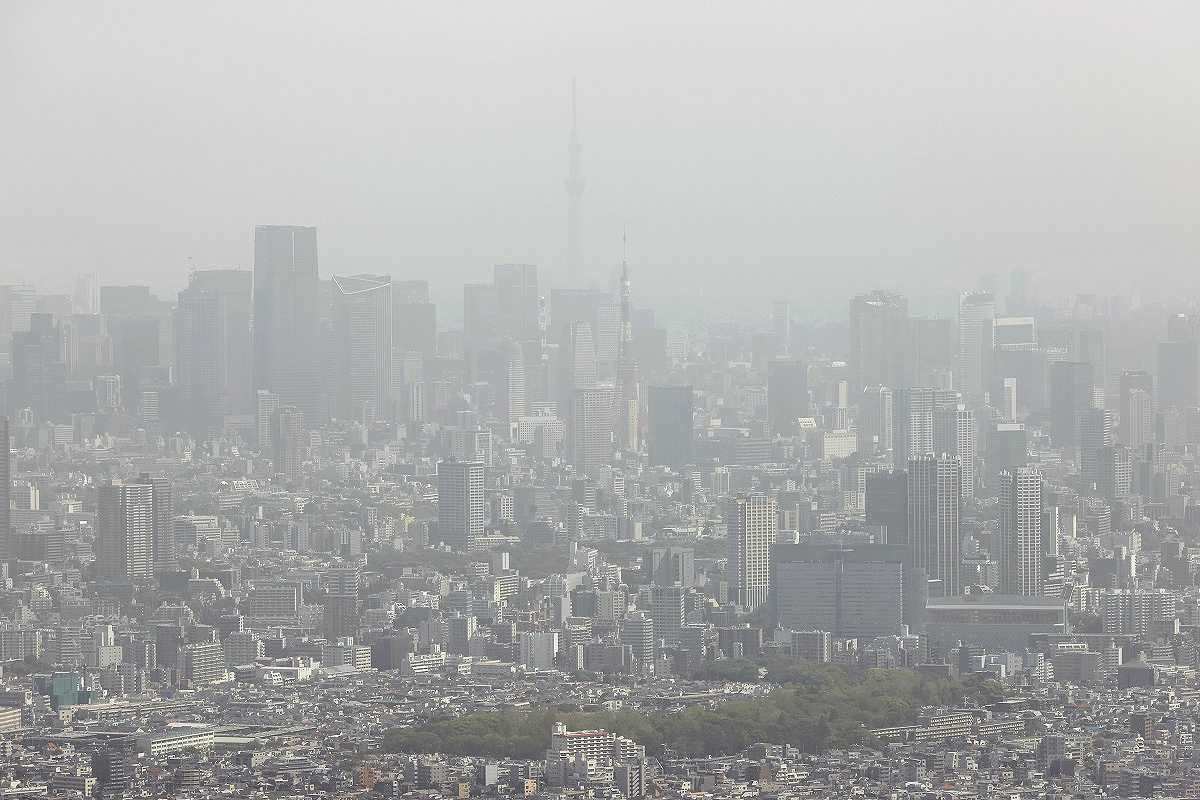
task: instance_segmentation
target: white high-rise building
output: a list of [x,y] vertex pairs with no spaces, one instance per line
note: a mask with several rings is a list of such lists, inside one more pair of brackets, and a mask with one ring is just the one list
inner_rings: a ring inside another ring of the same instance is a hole
[[960,463],[962,480],[961,493],[962,498],[974,498],[977,482],[977,440],[978,436],[974,411],[961,404],[935,411],[934,451],[949,453],[957,457]]
[[894,446],[894,394],[888,386],[873,385],[864,389],[860,402],[860,411],[858,423],[859,439],[859,449],[884,454],[892,450]]
[[257,444],[261,453],[270,453],[272,445],[272,419],[275,412],[279,407],[280,403],[279,396],[267,390],[261,389],[256,392],[256,422]]
[[481,461],[453,462],[446,461],[438,464],[438,512],[437,533],[439,538],[455,550],[469,551],[476,540],[485,534],[486,509],[484,481],[484,465]]
[[956,407],[962,398],[957,391],[927,387],[913,387],[895,392],[893,417],[894,463],[897,469],[904,469],[910,460],[937,452],[935,440],[935,413],[943,409]]
[[958,459],[949,454],[923,456],[909,462],[907,486],[908,534],[916,569],[924,569],[929,579],[941,579],[946,597],[961,594],[960,575],[960,522],[961,468]]
[[968,398],[981,398],[988,389],[989,364],[994,342],[995,299],[991,292],[965,292],[960,297],[958,311],[958,354],[955,380],[957,388]]
[[611,386],[598,386],[593,388],[577,390],[574,394],[571,425],[571,460],[577,472],[582,475],[593,475],[612,460],[614,453],[613,436],[617,410],[615,389]]
[[767,603],[770,587],[770,551],[776,541],[778,530],[778,511],[776,499],[760,493],[730,497],[726,504],[725,517],[729,552],[728,571],[731,594],[740,607],[751,611]]
[[154,486],[149,483],[132,483],[115,482],[99,488],[97,502],[96,571],[98,579],[120,582],[154,578],[153,548],[154,522]]
[[1042,596],[1044,587],[1043,563],[1045,550],[1042,539],[1043,501],[1043,479],[1039,470],[1031,467],[1017,467],[1000,473],[1000,541],[999,566],[1001,592],[1029,596]]
[[527,415],[527,378],[525,366],[525,355],[519,344],[510,340],[504,346],[505,381],[503,397],[500,398],[504,422],[509,433],[508,439],[513,438],[512,433],[519,419]]

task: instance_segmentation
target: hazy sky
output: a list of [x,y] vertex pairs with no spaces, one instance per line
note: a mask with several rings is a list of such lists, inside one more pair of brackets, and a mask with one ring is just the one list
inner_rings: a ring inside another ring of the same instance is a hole
[[439,298],[454,302],[463,281],[488,279],[493,263],[526,260],[556,270],[565,255],[565,177],[571,76],[578,77],[585,177],[585,257],[598,281],[620,260],[622,228],[627,228],[638,297],[742,314],[781,296],[825,314],[844,315],[847,295],[879,285],[923,297],[947,297],[985,273],[1026,267],[1047,291],[1162,292],[1162,282],[1193,291],[1199,229],[1200,6],[1194,3],[704,2],[136,2],[4,0],[0,4],[0,282],[24,280],[65,288],[78,272],[97,271],[105,282],[144,282],[167,294],[182,287],[188,266],[250,266],[255,223],[317,224],[322,272],[375,272],[430,279]]

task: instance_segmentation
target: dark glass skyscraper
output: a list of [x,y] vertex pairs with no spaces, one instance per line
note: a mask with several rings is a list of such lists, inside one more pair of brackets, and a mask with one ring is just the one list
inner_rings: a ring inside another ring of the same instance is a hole
[[877,384],[897,389],[911,385],[910,325],[907,299],[900,295],[878,290],[854,297],[850,303],[849,319],[850,327],[850,346],[849,361],[851,390],[855,395],[868,385]]
[[795,435],[798,429],[797,420],[809,414],[809,402],[806,365],[802,361],[794,359],[768,361],[767,372],[767,392],[768,424],[771,435],[788,436]]
[[249,413],[252,407],[251,380],[251,313],[252,273],[238,270],[206,270],[193,273],[186,289],[179,293],[175,316],[175,366],[181,394],[183,421],[192,432],[205,433],[220,429],[225,415]]
[[653,465],[663,465],[678,467],[692,463],[693,417],[693,388],[688,386],[650,386],[648,393],[648,415],[647,444],[649,463]]
[[318,274],[316,229],[312,227],[280,226],[258,226],[255,231],[254,296],[254,388],[268,390],[278,395],[282,404],[295,405],[312,421],[320,420],[320,387],[317,374],[318,356]]
[[1051,437],[1055,446],[1067,449],[1078,448],[1082,413],[1091,407],[1093,395],[1093,371],[1091,365],[1083,362],[1057,362],[1050,366],[1050,423]]

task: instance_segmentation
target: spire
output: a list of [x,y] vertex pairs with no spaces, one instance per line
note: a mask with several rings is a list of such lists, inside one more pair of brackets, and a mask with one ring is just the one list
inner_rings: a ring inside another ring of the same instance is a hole
[[565,181],[565,186],[567,197],[567,245],[566,262],[568,285],[578,285],[582,278],[582,253],[581,230],[582,199],[585,185],[581,169],[581,148],[578,130],[576,82],[572,77],[571,88],[571,128],[568,146],[568,175]]
[[627,233],[622,231],[622,261],[620,283],[620,336],[618,345],[617,381],[619,408],[619,426],[617,432],[617,439],[623,452],[636,452],[639,448],[639,422],[640,396],[637,365],[633,353],[631,282],[627,254]]

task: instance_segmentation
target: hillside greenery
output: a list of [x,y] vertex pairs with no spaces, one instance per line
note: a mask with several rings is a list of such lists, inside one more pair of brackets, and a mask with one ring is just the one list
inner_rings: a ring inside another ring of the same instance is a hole
[[658,755],[669,749],[686,757],[736,753],[757,742],[789,743],[809,753],[866,742],[871,729],[914,722],[921,706],[993,701],[999,694],[999,687],[991,682],[938,680],[901,670],[852,670],[830,665],[790,664],[768,666],[770,678],[783,683],[764,698],[730,700],[710,707],[694,706],[677,713],[645,713],[631,710],[589,712],[551,708],[471,714],[414,727],[393,729],[385,735],[385,748],[392,752],[429,753],[525,758],[540,758],[548,747],[553,722],[563,721],[572,729],[604,728],[644,744],[649,754]]

